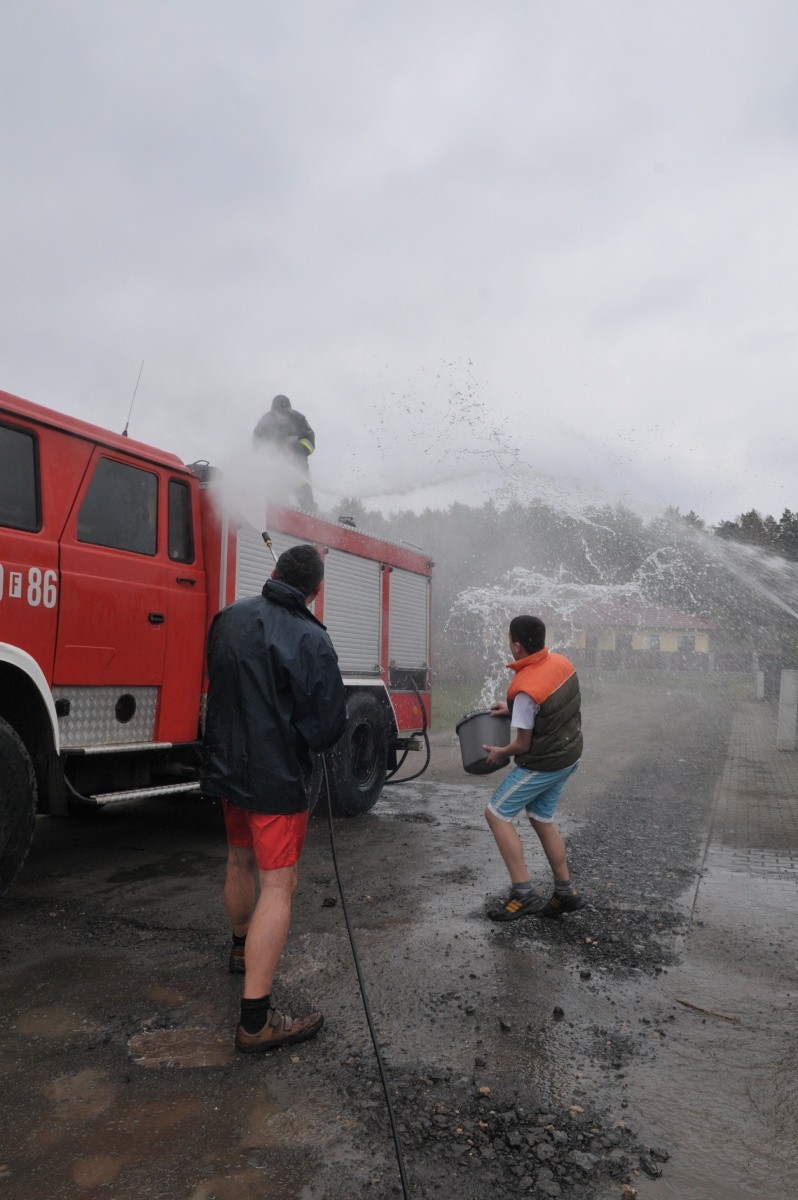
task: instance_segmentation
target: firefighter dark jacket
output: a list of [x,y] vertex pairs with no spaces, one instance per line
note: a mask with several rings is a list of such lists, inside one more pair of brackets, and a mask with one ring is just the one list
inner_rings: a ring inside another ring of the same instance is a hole
[[253,435],[253,444],[269,443],[305,462],[315,448],[315,434],[304,415],[293,409],[284,411],[269,411],[260,420],[256,426]]
[[264,814],[293,813],[307,809],[311,764],[310,751],[320,752],[332,747],[341,738],[346,722],[345,693],[335,651],[324,626],[309,612],[299,592],[278,581],[268,580],[261,595],[241,600],[221,610],[212,621],[208,642],[209,687],[204,738],[203,793],[228,799],[233,805]]

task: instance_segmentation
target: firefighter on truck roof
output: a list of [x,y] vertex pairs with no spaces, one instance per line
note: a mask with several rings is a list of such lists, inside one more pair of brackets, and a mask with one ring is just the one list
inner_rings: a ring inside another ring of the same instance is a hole
[[265,445],[271,446],[284,455],[298,474],[298,478],[291,478],[291,488],[299,508],[311,514],[316,512],[316,506],[309,480],[309,457],[315,449],[315,435],[305,416],[293,408],[287,396],[278,393],[272,401],[271,409],[261,417],[253,433],[253,447],[258,448]]

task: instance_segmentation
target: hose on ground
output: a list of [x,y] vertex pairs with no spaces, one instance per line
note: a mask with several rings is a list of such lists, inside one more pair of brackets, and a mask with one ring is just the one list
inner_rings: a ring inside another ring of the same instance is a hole
[[330,789],[327,768],[326,755],[322,755],[322,762],[327,800],[327,811],[332,859],[345,923],[348,935],[366,1019],[376,1058],[381,1081],[385,1097],[389,1121],[393,1138],[404,1199],[409,1200],[409,1187],[397,1125],[390,1094],[387,1077],[373,1022],[351,924],[337,858],[333,819],[330,798]]

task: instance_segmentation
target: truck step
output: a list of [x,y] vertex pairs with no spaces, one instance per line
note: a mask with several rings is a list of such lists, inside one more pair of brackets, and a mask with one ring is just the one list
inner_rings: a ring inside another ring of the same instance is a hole
[[112,792],[95,794],[89,798],[99,804],[107,804],[113,802],[191,794],[198,794],[201,786],[195,782]]

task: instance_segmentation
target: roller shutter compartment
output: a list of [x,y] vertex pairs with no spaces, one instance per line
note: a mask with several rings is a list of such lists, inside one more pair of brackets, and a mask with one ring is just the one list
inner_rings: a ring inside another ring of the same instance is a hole
[[423,689],[426,685],[426,674],[429,663],[429,580],[427,576],[395,568],[391,573],[389,615],[390,620],[389,653],[391,672],[391,686],[403,688],[409,686],[410,677]]
[[[260,532],[248,527],[238,529],[237,538],[236,576],[235,596],[236,600],[260,594],[266,581],[271,575],[274,568],[274,561],[270,550],[263,540]],[[271,533],[275,555],[279,555],[291,546],[303,544],[300,539],[281,533]]]
[[339,657],[339,665],[343,674],[378,675],[380,670],[381,598],[381,573],[379,563],[337,550],[329,550],[325,563],[324,621]]

